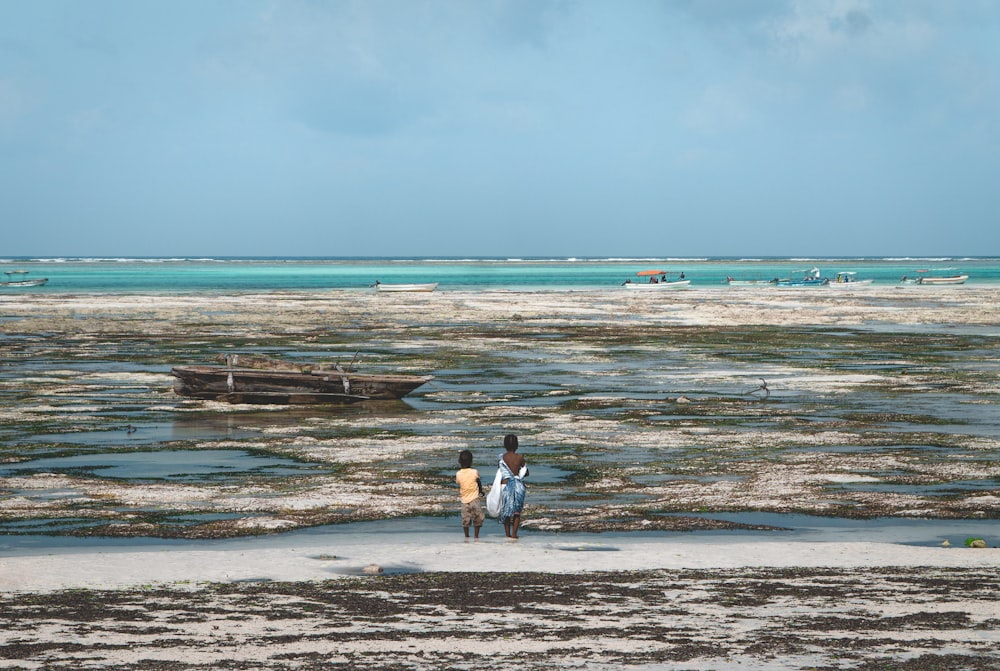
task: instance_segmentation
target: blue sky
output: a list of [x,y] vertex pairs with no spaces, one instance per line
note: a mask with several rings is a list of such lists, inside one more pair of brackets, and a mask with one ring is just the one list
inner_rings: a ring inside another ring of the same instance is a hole
[[117,255],[518,256],[1000,255],[1000,3],[986,0],[584,0],[373,0],[367,1],[265,0],[0,0],[0,257]]

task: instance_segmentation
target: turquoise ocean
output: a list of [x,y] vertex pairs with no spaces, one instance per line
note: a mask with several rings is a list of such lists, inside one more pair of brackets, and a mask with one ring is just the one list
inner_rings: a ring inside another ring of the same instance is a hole
[[171,293],[350,290],[368,289],[376,280],[387,283],[439,283],[439,290],[591,290],[619,286],[628,278],[635,280],[637,271],[655,269],[684,275],[695,288],[728,288],[725,279],[765,279],[797,277],[816,266],[823,276],[833,278],[838,271],[856,272],[856,279],[872,279],[876,285],[896,285],[903,276],[916,277],[919,271],[941,275],[968,274],[968,285],[1000,284],[1000,257],[768,258],[680,258],[658,257],[630,258],[437,258],[264,257],[156,258],[0,257],[0,271],[27,270],[29,278],[49,278],[45,286],[16,291],[71,293]]

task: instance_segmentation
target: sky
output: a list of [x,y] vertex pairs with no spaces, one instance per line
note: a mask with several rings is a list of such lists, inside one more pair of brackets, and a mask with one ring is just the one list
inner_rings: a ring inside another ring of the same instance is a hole
[[0,256],[550,256],[675,257],[1000,255],[1000,2],[989,0],[444,0],[0,0]]

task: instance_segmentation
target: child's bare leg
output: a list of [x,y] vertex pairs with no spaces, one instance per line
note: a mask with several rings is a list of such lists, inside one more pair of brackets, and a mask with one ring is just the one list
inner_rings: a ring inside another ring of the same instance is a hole
[[[463,526],[464,534],[467,539],[469,536],[469,527],[467,526]],[[478,536],[478,527],[477,529],[477,538]]]
[[512,538],[518,538],[518,532],[521,520],[520,515],[516,513],[513,517],[512,526]]
[[481,526],[475,526],[474,529],[474,536],[477,540],[479,538]]
[[510,520],[508,520],[504,521],[505,534],[507,537],[511,537],[511,524]]

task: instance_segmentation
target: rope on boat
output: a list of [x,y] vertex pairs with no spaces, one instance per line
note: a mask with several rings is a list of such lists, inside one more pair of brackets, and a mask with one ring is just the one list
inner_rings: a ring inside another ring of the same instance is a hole
[[349,395],[351,394],[350,389],[350,382],[348,376],[338,363],[336,366],[336,370],[341,373],[341,377],[344,390],[344,394]]

